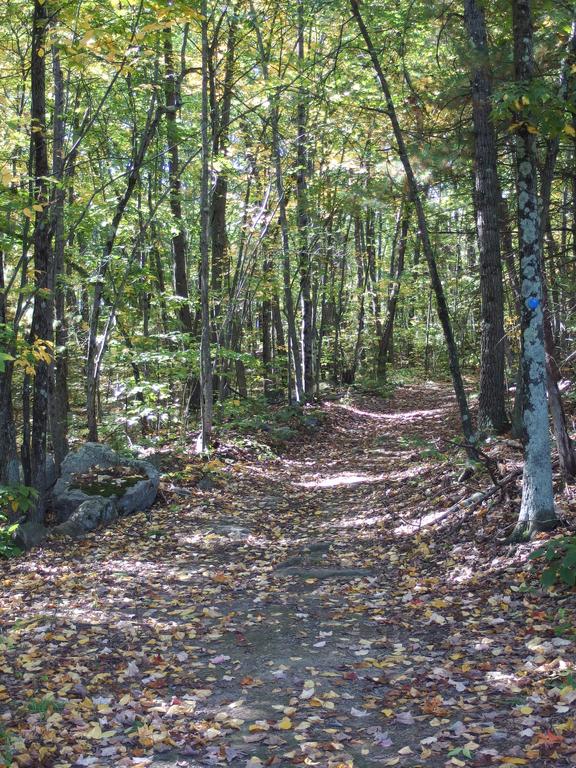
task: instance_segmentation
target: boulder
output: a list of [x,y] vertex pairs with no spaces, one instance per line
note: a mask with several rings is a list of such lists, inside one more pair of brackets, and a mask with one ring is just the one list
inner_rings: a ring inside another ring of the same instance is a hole
[[[78,525],[83,530],[91,530],[101,524],[105,524],[116,518],[149,508],[156,498],[160,477],[158,470],[148,461],[125,458],[108,446],[95,443],[85,443],[81,448],[68,454],[62,464],[61,475],[53,488],[53,500],[58,522],[69,521],[75,513],[80,513],[74,519],[74,526]],[[119,477],[107,476],[108,471]],[[85,506],[85,502],[98,502]]]
[[105,498],[96,496],[83,502],[70,516],[67,520],[54,528],[52,532],[56,536],[69,536],[75,538],[79,538],[87,532],[94,530],[99,527],[108,524],[119,517],[118,506],[113,498]]
[[23,550],[28,550],[41,545],[47,537],[49,533],[49,529],[45,527],[41,524],[36,522],[25,522],[18,526],[14,535],[14,543]]

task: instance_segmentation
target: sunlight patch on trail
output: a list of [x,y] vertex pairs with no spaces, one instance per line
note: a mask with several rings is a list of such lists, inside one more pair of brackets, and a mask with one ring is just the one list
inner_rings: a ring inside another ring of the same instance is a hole
[[369,483],[380,482],[386,479],[384,474],[374,475],[364,473],[345,472],[329,477],[316,477],[310,480],[305,480],[294,484],[305,488],[324,488],[355,485]]
[[336,407],[354,414],[377,420],[390,421],[400,423],[408,422],[420,418],[432,418],[440,416],[449,410],[449,406],[433,409],[428,409],[389,413],[382,413],[362,410],[352,406],[340,404]]

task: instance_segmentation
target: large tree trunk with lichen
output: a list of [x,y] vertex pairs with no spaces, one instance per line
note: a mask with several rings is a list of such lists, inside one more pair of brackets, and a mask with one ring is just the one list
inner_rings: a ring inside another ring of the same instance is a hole
[[[528,539],[534,532],[553,528],[558,522],[554,507],[551,452],[546,392],[547,386],[547,373],[544,343],[543,298],[540,250],[541,246],[541,226],[537,188],[536,144],[534,136],[528,130],[527,122],[520,120],[516,135],[516,149],[518,213],[518,224],[520,248],[522,361],[523,389],[523,417],[525,460],[523,475],[522,500],[518,522],[510,540]],[[513,0],[514,61],[517,82],[522,87],[529,85],[533,76],[533,36],[530,0]]]

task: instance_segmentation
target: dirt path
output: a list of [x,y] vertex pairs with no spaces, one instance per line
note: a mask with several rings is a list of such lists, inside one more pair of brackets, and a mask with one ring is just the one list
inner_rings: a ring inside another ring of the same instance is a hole
[[17,766],[143,766],[197,768],[210,765],[355,767],[384,766],[575,765],[574,722],[570,716],[576,693],[565,683],[574,660],[571,630],[557,636],[549,626],[559,611],[565,625],[573,620],[574,601],[570,595],[550,599],[525,585],[525,550],[511,554],[494,548],[491,515],[482,510],[471,520],[449,520],[433,527],[434,514],[470,492],[455,481],[462,468],[443,460],[433,441],[456,433],[454,408],[448,388],[430,387],[401,388],[390,402],[370,398],[326,404],[326,422],[314,439],[294,446],[282,461],[229,467],[225,489],[194,495],[170,506],[157,506],[150,524],[142,513],[66,548],[62,545],[4,566],[0,653],[0,750]]

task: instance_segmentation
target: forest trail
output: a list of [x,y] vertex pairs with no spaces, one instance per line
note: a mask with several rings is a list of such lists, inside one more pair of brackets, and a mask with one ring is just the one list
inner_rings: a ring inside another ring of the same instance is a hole
[[[568,766],[576,764],[575,726],[570,713],[576,692],[564,678],[574,661],[573,634],[554,633],[554,622],[573,626],[574,599],[540,592],[526,562],[528,546],[511,551],[494,544],[503,513],[481,510],[433,523],[434,515],[475,489],[457,482],[454,448],[445,461],[446,436],[457,434],[457,414],[448,386],[400,387],[389,401],[364,396],[324,404],[325,421],[313,437],[296,443],[279,461],[227,464],[225,487],[155,504],[151,522],[141,513],[73,544],[56,543],[29,557],[3,564],[2,602],[4,641],[0,646],[0,712],[7,764],[32,767],[139,766],[198,768],[215,764],[245,767],[306,765],[336,768],[380,766]],[[486,477],[479,478],[477,488],[490,486]]]

